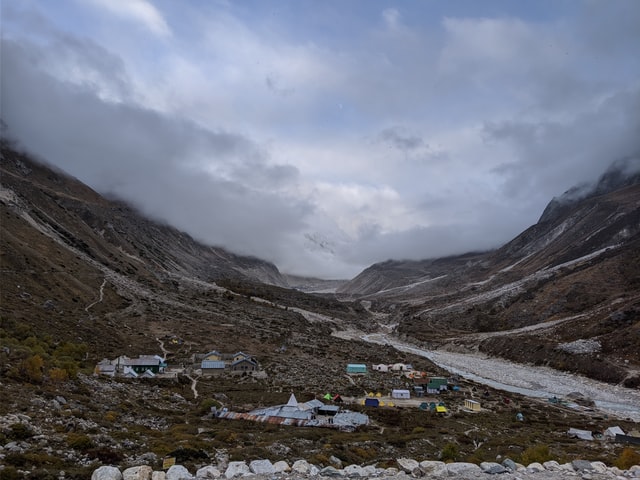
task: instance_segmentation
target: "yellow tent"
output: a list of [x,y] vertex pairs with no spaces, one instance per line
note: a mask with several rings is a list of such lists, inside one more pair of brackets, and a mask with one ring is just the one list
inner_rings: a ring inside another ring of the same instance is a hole
[[380,407],[386,406],[384,401],[380,401],[379,404]]
[[375,396],[378,398],[379,398],[383,395],[379,392],[377,392]]
[[436,405],[436,412],[439,413],[447,413],[447,411],[446,407],[438,405],[437,407]]
[[387,405],[387,406],[391,407],[395,407],[395,404],[394,403],[390,401]]
[[373,392],[369,392],[367,395],[368,397],[372,397],[374,396]]
[[363,399],[359,402],[361,403],[359,404],[364,406],[365,404],[365,400]]

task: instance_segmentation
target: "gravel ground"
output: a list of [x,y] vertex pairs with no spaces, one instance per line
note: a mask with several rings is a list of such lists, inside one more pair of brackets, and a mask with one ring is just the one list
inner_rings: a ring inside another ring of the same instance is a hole
[[335,335],[344,338],[358,338],[372,343],[393,345],[396,349],[425,357],[451,372],[498,389],[514,392],[535,398],[562,397],[574,392],[578,392],[594,401],[598,410],[614,416],[640,421],[640,390],[621,387],[597,381],[580,376],[558,371],[550,368],[519,364],[505,360],[474,354],[455,353],[436,350],[430,351],[420,349],[383,334],[364,334],[351,331],[349,332],[336,332]]

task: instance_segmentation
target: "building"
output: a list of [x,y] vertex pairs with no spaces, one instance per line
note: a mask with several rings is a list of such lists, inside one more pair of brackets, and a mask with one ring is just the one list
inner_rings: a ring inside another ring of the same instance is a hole
[[364,364],[348,364],[346,368],[346,373],[349,374],[366,374],[367,372],[367,366]]
[[256,372],[261,369],[257,360],[254,356],[240,351],[234,354],[222,353],[216,350],[213,350],[204,355],[199,355],[195,356],[194,360],[199,360],[199,367],[203,375],[211,376],[219,375],[225,373],[240,374]]
[[393,389],[391,393],[391,397],[397,399],[409,399],[410,397],[410,392],[409,390],[401,389]]
[[144,377],[149,377],[154,376],[165,371],[167,367],[166,361],[161,357],[157,355],[141,355],[137,358],[132,358],[122,355],[113,360],[104,359],[97,364],[94,372],[101,375],[114,376],[122,376],[132,378],[137,378],[140,374]]
[[481,410],[481,406],[479,402],[471,399],[465,399],[464,404],[464,408],[471,411],[476,412],[480,411]]

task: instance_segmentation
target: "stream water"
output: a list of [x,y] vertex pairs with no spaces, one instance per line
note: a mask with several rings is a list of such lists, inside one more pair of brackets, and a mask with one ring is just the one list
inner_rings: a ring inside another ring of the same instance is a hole
[[550,368],[524,365],[480,355],[421,349],[383,334],[370,334],[358,336],[365,341],[378,344],[389,344],[398,350],[415,354],[427,358],[448,371],[477,382],[498,389],[537,398],[564,397],[568,394],[578,392],[594,401],[596,408],[604,413],[640,422],[640,390],[626,388],[597,381],[577,375],[561,372]]

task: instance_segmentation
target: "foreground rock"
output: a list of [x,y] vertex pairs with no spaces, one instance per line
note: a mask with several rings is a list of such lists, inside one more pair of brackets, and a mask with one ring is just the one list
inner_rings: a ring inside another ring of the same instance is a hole
[[265,479],[272,480],[277,478],[294,480],[312,478],[323,479],[348,478],[353,479],[375,478],[383,480],[407,480],[415,478],[442,478],[463,480],[482,479],[517,480],[560,480],[570,478],[585,480],[617,480],[640,479],[640,466],[634,466],[627,470],[621,470],[615,467],[607,467],[603,462],[591,462],[584,460],[577,460],[562,465],[557,462],[533,463],[527,466],[521,465],[507,459],[500,464],[493,462],[484,462],[480,465],[465,462],[447,463],[436,461],[426,461],[418,462],[412,459],[402,458],[397,460],[398,468],[377,468],[373,466],[348,465],[341,469],[331,466],[320,469],[304,460],[298,460],[290,466],[282,460],[273,464],[269,460],[237,461],[231,462],[224,469],[214,465],[201,467],[193,475],[184,466],[174,465],[166,472],[154,472],[148,465],[125,469],[122,473],[118,468],[111,466],[102,466],[94,471],[91,480],[208,480],[246,478],[260,480]]

